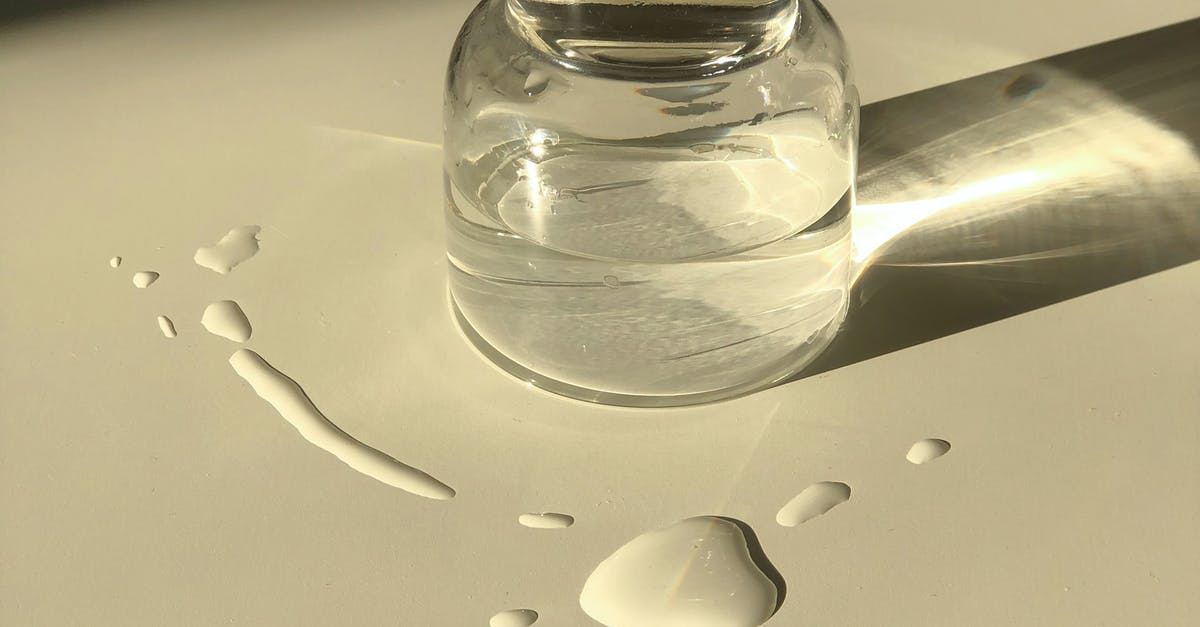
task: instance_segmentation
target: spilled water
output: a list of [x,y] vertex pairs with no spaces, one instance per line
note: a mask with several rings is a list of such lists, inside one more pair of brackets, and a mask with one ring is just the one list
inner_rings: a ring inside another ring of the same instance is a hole
[[230,299],[212,303],[206,307],[201,319],[201,323],[208,332],[239,343],[247,341],[251,336],[252,328],[248,319],[238,304]]
[[494,615],[489,622],[489,627],[528,627],[537,622],[539,616],[536,611],[529,609],[514,609],[500,612]]
[[177,333],[173,323],[166,315],[159,315],[157,318],[157,322],[161,332],[167,338],[176,338]]
[[587,579],[580,596],[580,606],[593,619],[609,627],[755,627],[770,618],[776,610],[781,591],[762,568],[773,569],[769,564],[760,565],[752,557],[748,539],[740,526],[733,521],[717,517],[703,516],[684,520],[667,527],[642,534],[618,549],[598,566]]
[[849,500],[851,493],[851,488],[847,484],[838,482],[818,482],[809,486],[780,509],[776,517],[778,524],[787,527],[794,527],[826,513],[838,505]]
[[560,529],[567,528],[573,525],[575,521],[574,517],[570,515],[559,513],[527,513],[519,516],[517,521],[523,526],[538,529]]
[[274,407],[281,416],[295,427],[306,440],[331,453],[352,468],[384,483],[420,496],[440,500],[451,499],[456,494],[453,489],[429,475],[355,439],[328,420],[312,402],[297,383],[274,368],[255,352],[241,348],[230,357],[229,362],[236,373],[249,383],[256,393]]
[[148,287],[158,280],[160,276],[159,272],[149,271],[139,271],[133,275],[132,280],[133,285],[139,289],[143,289]]
[[199,248],[194,255],[194,262],[201,266],[222,274],[227,274],[236,266],[254,256],[259,250],[259,242],[257,236],[261,229],[255,225],[233,228],[213,246]]
[[907,461],[918,465],[927,463],[941,457],[950,451],[951,445],[947,440],[932,438],[922,440],[913,444],[906,455]]
[[[692,518],[635,537],[601,562],[588,577],[579,596],[580,607],[592,618],[609,627],[754,627],[770,619],[782,602],[785,591],[782,579],[766,559],[749,528],[735,520],[705,516]],[[232,369],[309,442],[329,452],[356,471],[416,495],[439,500],[453,499],[457,492],[445,483],[352,437],[327,419],[294,380],[281,373],[254,351],[241,348],[228,359]],[[776,522],[790,528],[822,515],[850,499],[851,487],[844,483],[826,481],[810,485],[777,512]],[[214,246],[197,250],[196,263],[223,274],[257,254],[259,226],[234,228]],[[230,299],[209,303],[200,319],[203,327],[212,334],[240,343],[250,340],[253,327],[241,307]],[[527,512],[517,516],[520,526],[542,530],[565,529],[575,524],[573,515],[555,512]],[[952,446],[945,440],[932,438],[915,442],[905,456],[912,464],[925,464],[946,454]],[[489,627],[527,627],[539,621],[539,613],[531,609],[508,609],[491,616]],[[624,289],[637,282],[619,274],[604,274],[594,287],[611,290]],[[144,270],[133,274],[134,286],[145,289],[161,277],[157,271]],[[177,338],[175,324],[167,315],[158,315],[156,324],[165,338]],[[111,268],[120,268],[123,259],[117,255],[109,260]]]

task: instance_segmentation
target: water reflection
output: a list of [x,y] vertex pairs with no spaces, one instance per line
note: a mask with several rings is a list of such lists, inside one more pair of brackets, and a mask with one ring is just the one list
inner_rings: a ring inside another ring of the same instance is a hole
[[859,265],[849,317],[841,336],[805,375],[833,369],[1200,259],[1200,164],[1195,147],[1200,130],[1200,19],[864,107],[858,205],[855,210],[855,260]]

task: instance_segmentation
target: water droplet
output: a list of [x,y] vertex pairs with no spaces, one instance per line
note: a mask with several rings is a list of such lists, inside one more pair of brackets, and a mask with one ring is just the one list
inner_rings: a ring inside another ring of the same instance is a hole
[[331,453],[355,470],[382,482],[420,496],[441,500],[449,499],[456,495],[454,490],[431,476],[357,440],[339,428],[325,417],[296,382],[274,368],[255,352],[241,348],[230,357],[229,362],[237,374],[250,384],[256,393],[265,400],[309,442]]
[[689,149],[693,152],[701,154],[714,151],[718,147],[713,143],[698,143],[690,146]]
[[150,271],[139,271],[133,275],[132,281],[134,286],[140,289],[147,288],[159,279],[160,275],[158,272]]
[[224,300],[212,303],[206,307],[201,319],[201,323],[208,332],[240,343],[248,340],[252,332],[250,322],[236,301]]
[[836,506],[849,500],[851,493],[851,488],[846,484],[838,482],[818,482],[809,486],[778,511],[776,519],[779,524],[786,527],[793,527],[824,514]]
[[550,77],[548,73],[544,71],[534,69],[528,75],[523,86],[524,93],[528,96],[534,96],[539,94],[545,90],[548,86],[550,81]]
[[922,440],[913,444],[906,455],[906,459],[913,464],[924,464],[939,458],[949,452],[951,445],[948,441],[940,439],[932,438]]
[[728,519],[706,516],[687,519],[665,528],[643,534],[618,549],[598,566],[587,579],[580,596],[580,607],[593,619],[609,627],[654,627],[673,626],[704,627],[754,627],[770,619],[783,593],[764,569],[779,577],[762,554],[756,562],[750,544],[754,536],[748,538],[742,526]]
[[604,284],[610,288],[617,288],[621,285],[620,281],[618,277],[613,275],[606,275],[603,279]]
[[794,57],[789,57],[786,61],[786,66],[791,67],[796,66],[799,62],[798,58]]
[[176,338],[177,333],[173,323],[166,315],[159,315],[157,318],[158,325],[163,335],[168,338]]
[[261,229],[255,225],[233,228],[213,246],[197,249],[193,260],[199,265],[210,269],[221,274],[226,274],[238,265],[254,256],[259,250],[259,241],[257,236]]
[[538,529],[560,529],[567,528],[573,525],[575,521],[574,517],[566,514],[556,513],[526,513],[519,516],[518,521],[522,526]]
[[109,261],[109,265],[113,268],[117,268],[121,265],[122,261],[122,257],[118,256],[113,256]]
[[528,627],[534,624],[538,619],[538,613],[530,609],[514,609],[500,612],[494,615],[489,622],[489,627]]

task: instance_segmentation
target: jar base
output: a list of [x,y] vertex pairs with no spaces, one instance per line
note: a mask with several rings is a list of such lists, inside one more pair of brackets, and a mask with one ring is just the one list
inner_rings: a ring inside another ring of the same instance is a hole
[[768,370],[772,375],[714,390],[684,393],[676,395],[636,395],[591,389],[546,376],[512,360],[477,332],[461,311],[452,294],[448,292],[448,300],[458,327],[464,337],[482,357],[501,370],[521,381],[553,394],[584,402],[628,408],[672,408],[713,403],[733,399],[770,388],[795,376],[822,354],[837,333],[844,316],[838,316],[835,321],[815,334],[791,356],[780,361],[778,367]]

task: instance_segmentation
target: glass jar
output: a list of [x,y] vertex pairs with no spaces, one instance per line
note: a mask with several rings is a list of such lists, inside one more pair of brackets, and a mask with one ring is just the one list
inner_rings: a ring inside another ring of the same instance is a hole
[[444,148],[449,284],[454,310],[465,333],[483,354],[518,377],[553,392],[591,401],[632,406],[672,406],[711,401],[764,387],[796,373],[828,344],[844,318],[847,299],[859,104],[845,45],[829,14],[814,0],[483,0],[464,24],[450,58],[444,106]]

